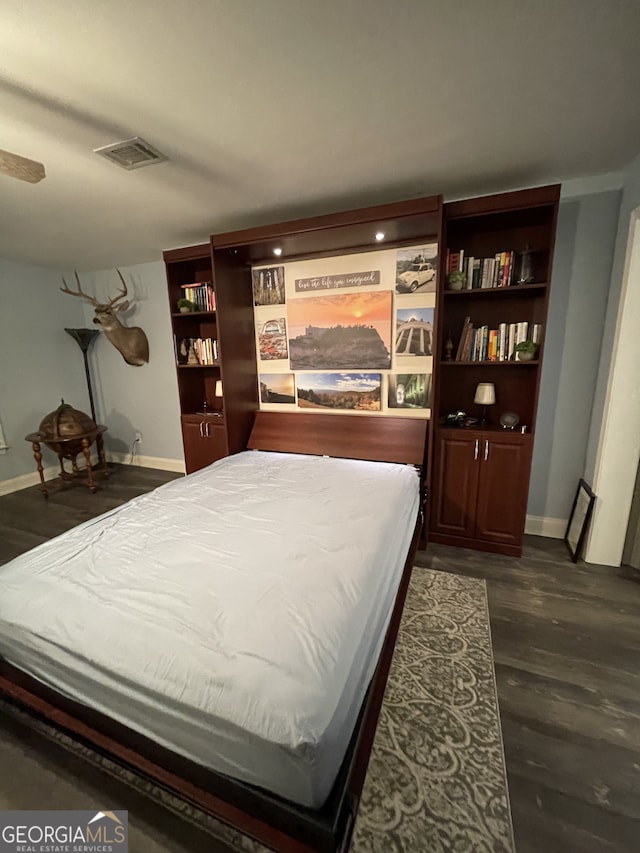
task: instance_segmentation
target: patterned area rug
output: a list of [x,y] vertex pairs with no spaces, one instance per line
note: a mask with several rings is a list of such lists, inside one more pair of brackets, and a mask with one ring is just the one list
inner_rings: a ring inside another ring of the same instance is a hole
[[[416,567],[412,578],[351,848],[354,853],[513,853],[514,849],[495,684],[485,582]],[[268,853],[265,848],[131,772],[120,767],[55,730],[0,702],[0,809],[21,808],[56,809],[114,807],[129,809],[130,853]]]
[[415,567],[412,577],[356,824],[352,850],[361,853],[406,853],[410,851],[470,853],[514,853],[514,846],[494,672],[485,581]]

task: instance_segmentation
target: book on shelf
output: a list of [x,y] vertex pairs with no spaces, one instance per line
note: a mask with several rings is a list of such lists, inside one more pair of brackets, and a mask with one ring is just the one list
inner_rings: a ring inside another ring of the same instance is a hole
[[542,325],[523,321],[508,324],[504,322],[492,329],[486,324],[474,327],[469,315],[463,323],[454,360],[460,362],[474,362],[483,361],[500,362],[511,361],[515,359],[515,348],[518,343],[529,339],[540,345],[542,334]]
[[198,311],[216,311],[215,291],[212,282],[197,282],[180,286],[183,292],[183,297],[193,302]]
[[464,250],[451,251],[447,248],[446,261],[446,274],[457,271],[465,271],[464,260]]
[[503,361],[508,360],[508,325],[505,323],[500,323],[498,329],[498,348],[497,361]]
[[491,256],[481,258],[465,254],[464,249],[455,251],[447,250],[446,261],[446,274],[460,269],[466,276],[464,289],[470,290],[479,289],[486,289],[510,286],[513,282],[515,263],[515,252],[511,250],[500,251]]
[[204,338],[182,337],[174,335],[174,348],[176,361],[178,365],[212,365],[218,362],[219,356],[218,340],[211,338]]
[[456,352],[455,361],[460,361],[464,359],[462,357],[467,347],[467,340],[472,329],[470,316],[467,316],[464,321]]
[[517,324],[516,337],[516,345],[525,341],[528,340],[529,334],[529,324],[526,322],[520,322]]

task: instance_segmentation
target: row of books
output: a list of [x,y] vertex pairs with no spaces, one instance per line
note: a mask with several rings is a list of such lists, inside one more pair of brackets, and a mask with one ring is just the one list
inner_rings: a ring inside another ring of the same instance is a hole
[[453,271],[462,271],[465,276],[463,289],[472,289],[506,287],[514,283],[515,277],[516,253],[512,251],[504,251],[496,253],[492,257],[477,258],[473,256],[466,255],[462,249],[456,252],[447,251],[446,264],[447,276]]
[[456,361],[507,361],[515,359],[515,348],[518,343],[529,340],[537,344],[541,343],[541,325],[525,321],[514,323],[500,323],[497,329],[490,329],[487,324],[474,328],[470,317],[466,317],[463,326],[455,358]]
[[219,358],[219,350],[217,340],[212,338],[195,338],[174,336],[175,356],[178,364],[211,365],[217,363]]
[[195,283],[182,285],[183,297],[194,303],[199,311],[216,311],[215,291],[211,282]]

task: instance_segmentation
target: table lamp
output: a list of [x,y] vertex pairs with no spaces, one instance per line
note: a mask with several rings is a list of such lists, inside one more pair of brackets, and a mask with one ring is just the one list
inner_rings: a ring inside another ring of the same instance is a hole
[[221,414],[223,409],[223,384],[222,380],[216,380],[215,385],[214,396],[215,394],[216,401],[220,400],[219,411]]
[[474,403],[482,406],[482,415],[480,423],[480,426],[485,426],[487,423],[487,406],[495,404],[496,400],[495,393],[495,385],[492,383],[478,383],[475,394]]

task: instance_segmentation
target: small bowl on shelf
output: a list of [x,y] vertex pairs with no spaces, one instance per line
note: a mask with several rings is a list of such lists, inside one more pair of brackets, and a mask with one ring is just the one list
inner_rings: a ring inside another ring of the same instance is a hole
[[499,421],[503,429],[513,430],[519,422],[519,417],[516,413],[512,412],[505,412],[501,414]]

